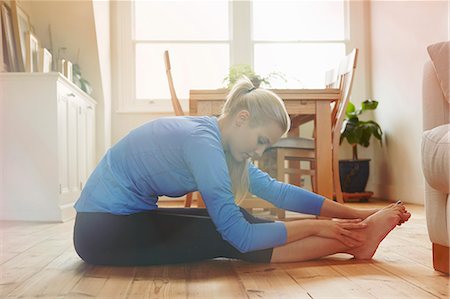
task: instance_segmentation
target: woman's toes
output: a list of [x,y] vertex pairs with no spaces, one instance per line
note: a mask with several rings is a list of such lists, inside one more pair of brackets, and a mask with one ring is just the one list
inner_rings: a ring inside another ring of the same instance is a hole
[[397,204],[395,203],[391,203],[393,204],[389,204],[386,208],[393,208],[397,206]]
[[403,217],[402,218],[404,222],[408,221],[411,216],[412,215],[408,212],[404,213],[403,212]]

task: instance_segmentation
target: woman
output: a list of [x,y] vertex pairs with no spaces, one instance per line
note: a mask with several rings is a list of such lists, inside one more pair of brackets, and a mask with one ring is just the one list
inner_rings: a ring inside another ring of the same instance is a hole
[[[290,120],[282,100],[272,92],[254,87],[248,79],[243,79],[236,84],[230,92],[220,117],[172,117],[162,118],[145,124],[132,131],[109,150],[93,172],[75,206],[77,213],[74,230],[74,243],[76,251],[83,260],[91,264],[130,266],[191,262],[220,257],[235,258],[255,262],[283,262],[308,260],[340,252],[345,252],[362,259],[371,258],[380,242],[395,226],[407,221],[410,215],[401,203],[392,205],[380,210],[360,210],[341,205],[304,189],[277,181],[254,166],[250,161],[259,157],[290,128]],[[283,209],[328,217],[343,218],[340,220],[304,220],[285,222],[264,220],[252,216],[236,204],[248,191]],[[157,208],[158,196],[177,197],[196,190],[200,191],[207,209],[185,208]]]

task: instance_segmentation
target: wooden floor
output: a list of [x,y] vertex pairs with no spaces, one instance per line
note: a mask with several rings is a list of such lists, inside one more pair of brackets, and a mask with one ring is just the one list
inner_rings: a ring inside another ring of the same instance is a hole
[[[372,261],[354,261],[346,254],[339,254],[316,261],[285,264],[252,264],[244,262],[222,259],[193,264],[187,264],[172,266],[115,268],[111,267],[98,267],[85,264],[76,254],[72,245],[73,221],[58,224],[13,222],[0,222],[0,298],[81,298],[85,297],[116,298],[295,298],[449,298],[449,277],[433,270],[432,265],[431,244],[428,238],[423,206],[407,205],[413,215],[408,223],[394,230],[381,244]],[[377,203],[361,204],[353,203],[351,205],[362,207],[384,206]]]

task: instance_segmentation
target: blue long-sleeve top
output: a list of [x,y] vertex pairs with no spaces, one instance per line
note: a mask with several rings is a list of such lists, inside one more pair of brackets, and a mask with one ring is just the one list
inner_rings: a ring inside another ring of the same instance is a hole
[[[241,252],[245,252],[275,247],[285,244],[288,236],[284,222],[250,224],[244,217],[235,202],[217,118],[208,116],[196,117],[165,117],[147,123],[133,130],[108,150],[89,178],[75,206],[76,212],[103,212],[121,215],[156,209],[159,196],[179,197],[193,191],[200,191],[210,216],[221,236]],[[277,181],[251,163],[249,163],[249,192],[270,202],[280,208],[297,212],[319,215],[324,197],[293,185]]]

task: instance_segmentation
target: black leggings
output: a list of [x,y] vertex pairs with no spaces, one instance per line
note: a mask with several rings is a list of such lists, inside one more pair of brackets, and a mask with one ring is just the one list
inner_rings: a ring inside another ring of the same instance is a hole
[[[79,212],[76,216],[74,231],[74,246],[79,256],[88,264],[118,266],[139,266],[193,262],[220,257],[234,258],[252,262],[261,262],[268,263],[271,259],[273,248],[244,253],[240,252],[220,236],[206,209],[192,208],[159,208],[155,210],[126,215],[115,215],[108,213]],[[255,217],[242,208],[241,209],[244,216],[250,223],[259,223],[274,222]]]

